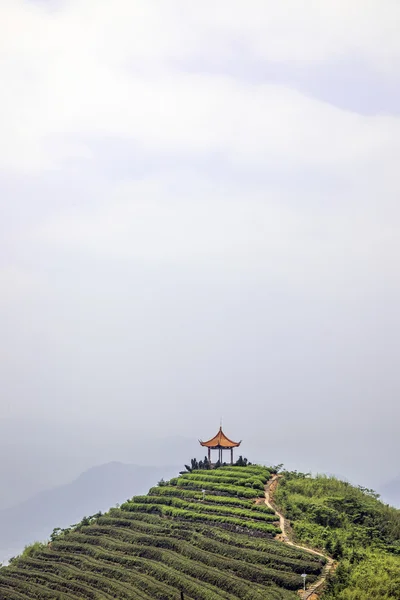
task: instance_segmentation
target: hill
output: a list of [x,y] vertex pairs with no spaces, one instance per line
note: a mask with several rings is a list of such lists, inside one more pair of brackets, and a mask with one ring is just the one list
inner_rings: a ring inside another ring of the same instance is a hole
[[0,570],[0,598],[15,600],[38,598],[57,598],[62,600],[82,598],[93,599],[97,598],[176,599],[183,593],[185,599],[200,600],[240,599],[247,600],[295,600],[304,569],[309,575],[310,582],[317,580],[324,566],[324,559],[281,543],[272,538],[279,532],[276,515],[264,504],[264,487],[271,474],[265,467],[248,466],[192,471],[151,489],[148,495],[134,497],[119,508],[112,508],[106,514],[85,518],[77,525],[64,531],[54,531],[50,545],[34,544],[10,565]]
[[106,510],[117,503],[121,503],[134,492],[138,494],[144,493],[162,477],[174,475],[179,471],[177,467],[142,467],[135,465],[113,462],[94,467],[86,471],[71,483],[40,492],[22,503],[7,509],[0,510],[0,563],[8,560],[11,556],[21,552],[25,545],[35,540],[46,540],[56,524],[63,528],[80,520],[83,515]]
[[85,517],[75,526],[54,530],[49,544],[36,543],[29,547],[7,567],[0,568],[0,600],[51,599],[65,600],[126,598],[170,600],[182,598],[189,600],[265,600],[296,600],[302,579],[301,575],[306,572],[308,589],[304,597],[315,600],[314,587],[323,600],[400,600],[400,511],[380,502],[373,490],[353,486],[334,477],[309,475],[295,472],[277,473],[273,467],[249,466],[224,466],[214,470],[196,469],[151,488],[147,495],[134,497],[106,513]]
[[373,490],[352,486],[347,482],[339,481],[335,477],[321,476],[313,478],[306,474],[286,471],[281,478],[273,496],[275,504],[291,522],[294,538],[297,542],[312,548],[319,548],[338,560],[338,566],[328,581],[323,597],[327,600],[373,600],[377,598],[388,600],[400,600],[400,511],[379,501],[378,496]]

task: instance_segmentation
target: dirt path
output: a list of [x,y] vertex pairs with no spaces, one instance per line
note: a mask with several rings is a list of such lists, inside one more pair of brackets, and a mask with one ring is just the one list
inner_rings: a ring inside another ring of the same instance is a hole
[[312,595],[317,593],[326,580],[326,577],[333,567],[334,563],[333,559],[327,555],[304,546],[299,545],[291,541],[288,532],[290,527],[288,522],[282,514],[277,509],[273,504],[271,496],[279,481],[279,475],[276,474],[272,476],[265,489],[265,504],[274,511],[279,518],[280,527],[282,532],[279,538],[282,542],[294,547],[325,558],[327,562],[324,568],[322,577],[314,583],[307,589],[305,593],[302,590],[302,596],[303,600],[311,599]]

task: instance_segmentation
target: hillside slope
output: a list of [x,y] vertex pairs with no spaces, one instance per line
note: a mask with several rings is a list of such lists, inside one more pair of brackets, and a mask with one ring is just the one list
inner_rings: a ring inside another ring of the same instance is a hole
[[186,600],[235,600],[295,600],[304,570],[308,573],[310,581],[318,580],[325,562],[322,558],[288,546],[271,538],[279,531],[273,511],[264,504],[264,487],[271,474],[266,468],[254,466],[241,467],[224,467],[210,471],[194,471],[151,489],[148,495],[135,497],[104,515],[84,519],[72,529],[54,533],[50,546],[37,544],[29,548],[8,567],[0,569],[0,598],[10,600],[56,598],[60,600],[124,598],[169,600],[180,598],[182,591]]
[[374,600],[378,598],[386,600],[400,600],[400,511],[381,502],[372,490],[352,486],[347,482],[340,481],[333,477],[321,476],[313,478],[307,474],[286,472],[279,480],[279,484],[274,493],[274,501],[290,522],[293,529],[293,537],[298,543],[322,550],[339,561],[337,568],[329,579],[322,598],[328,600]]

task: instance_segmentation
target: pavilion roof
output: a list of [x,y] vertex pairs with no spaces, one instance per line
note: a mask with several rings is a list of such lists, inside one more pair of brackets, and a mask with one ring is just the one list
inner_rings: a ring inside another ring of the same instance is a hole
[[206,447],[213,448],[231,448],[240,446],[241,441],[235,442],[229,439],[224,433],[221,426],[218,432],[214,437],[209,440],[204,442],[200,440],[199,441],[201,445]]

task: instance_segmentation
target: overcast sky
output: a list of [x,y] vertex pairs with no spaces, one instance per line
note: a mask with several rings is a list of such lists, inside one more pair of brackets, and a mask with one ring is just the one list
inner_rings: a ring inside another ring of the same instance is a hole
[[94,421],[116,439],[122,430],[158,436],[182,435],[194,439],[212,437],[222,416],[228,436],[255,442],[276,457],[272,445],[287,439],[293,449],[310,441],[314,454],[325,457],[330,468],[339,449],[365,471],[374,453],[389,471],[398,469],[400,402],[399,345],[400,165],[400,3],[396,0],[201,0],[0,0],[0,418],[78,422],[95,436]]

